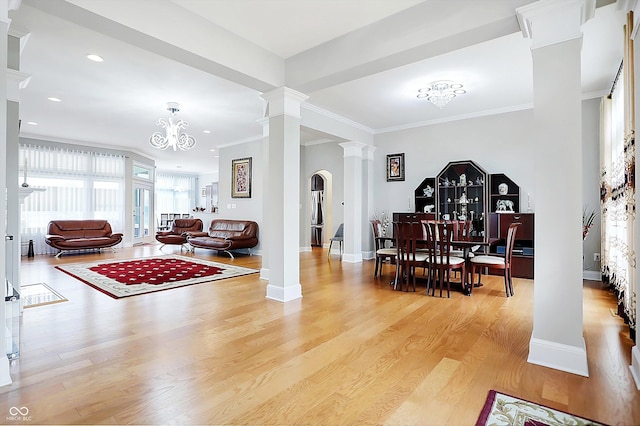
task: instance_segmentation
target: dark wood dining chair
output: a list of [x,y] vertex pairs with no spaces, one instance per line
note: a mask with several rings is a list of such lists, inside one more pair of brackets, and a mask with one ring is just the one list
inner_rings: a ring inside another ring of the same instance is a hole
[[374,278],[378,276],[378,273],[382,274],[382,266],[387,259],[392,263],[396,264],[397,250],[393,245],[394,243],[394,238],[389,236],[381,236],[382,230],[381,221],[377,219],[370,220],[373,230],[375,250],[375,257]]
[[[431,221],[425,225],[429,227],[428,236],[429,254],[430,258],[429,263],[430,268],[436,273],[438,286],[440,290],[440,297],[442,297],[444,284],[446,279],[447,291],[447,297],[450,298],[450,285],[451,271],[455,271],[459,270],[461,273],[461,283],[464,288],[465,266],[466,262],[464,258],[451,255],[451,243],[454,233],[454,226],[451,222]],[[431,294],[435,296],[435,280]],[[427,295],[429,288],[427,287]]]
[[429,256],[426,251],[418,250],[419,245],[424,242],[424,236],[421,222],[394,222],[394,236],[396,240],[397,256],[397,272],[396,289],[399,283],[401,289],[405,287],[407,292],[411,283],[413,287],[413,291],[416,291],[416,268],[426,268],[428,265]]
[[478,283],[480,285],[482,269],[487,268],[490,270],[499,270],[503,271],[506,297],[514,296],[512,281],[511,263],[513,250],[517,229],[521,222],[511,223],[507,231],[505,252],[505,256],[491,255],[484,255],[476,256],[471,259],[471,283],[468,291],[471,296],[474,285],[473,276],[477,270],[478,276]]

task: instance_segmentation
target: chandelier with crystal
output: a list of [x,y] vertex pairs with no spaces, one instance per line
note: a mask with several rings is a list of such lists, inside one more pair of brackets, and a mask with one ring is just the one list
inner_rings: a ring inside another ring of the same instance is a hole
[[417,97],[420,98],[425,98],[442,110],[456,95],[460,95],[467,92],[463,89],[463,85],[449,80],[438,80],[440,81],[435,81],[423,88],[419,89]]
[[184,151],[191,149],[195,146],[196,142],[194,137],[182,131],[188,127],[188,123],[180,119],[176,119],[176,114],[179,110],[179,104],[174,102],[168,102],[167,109],[172,114],[167,120],[163,118],[158,119],[156,124],[165,129],[165,136],[160,132],[156,132],[151,136],[149,141],[152,146],[159,149],[164,150],[171,146],[175,152],[179,148]]

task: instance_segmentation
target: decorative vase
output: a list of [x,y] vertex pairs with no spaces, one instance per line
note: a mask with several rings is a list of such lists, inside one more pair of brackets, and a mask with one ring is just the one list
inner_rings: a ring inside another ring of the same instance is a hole
[[498,191],[499,195],[506,195],[508,192],[508,185],[505,183],[501,183],[498,187]]

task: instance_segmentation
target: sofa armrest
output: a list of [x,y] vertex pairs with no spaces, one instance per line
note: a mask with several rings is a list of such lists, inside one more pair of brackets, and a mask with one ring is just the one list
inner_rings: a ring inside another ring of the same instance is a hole
[[157,230],[156,235],[161,236],[173,235],[173,232],[171,231],[158,231]]
[[110,236],[110,237],[121,238],[123,237],[123,233],[112,233]]
[[52,241],[61,241],[66,239],[63,236],[55,234],[49,234],[45,236],[46,239]]

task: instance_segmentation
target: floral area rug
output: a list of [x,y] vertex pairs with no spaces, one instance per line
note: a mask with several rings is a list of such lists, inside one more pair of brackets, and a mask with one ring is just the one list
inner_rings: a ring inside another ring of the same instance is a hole
[[159,291],[196,284],[230,278],[259,272],[258,270],[177,255],[169,255],[156,257],[125,260],[99,261],[55,266],[60,270],[104,293],[114,298],[119,298]]
[[514,397],[491,390],[476,424],[476,426],[487,426],[491,425],[500,426],[506,425],[513,426],[540,426],[573,425],[577,426],[588,425],[592,425],[603,426],[603,424],[587,419],[576,416],[528,401]]

